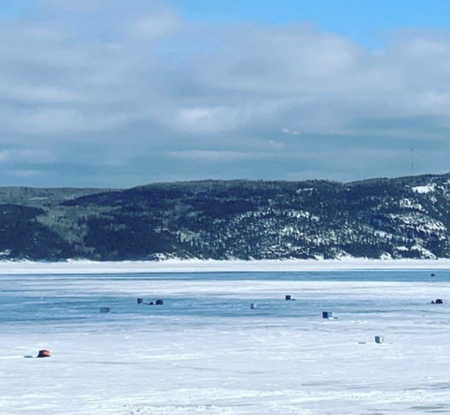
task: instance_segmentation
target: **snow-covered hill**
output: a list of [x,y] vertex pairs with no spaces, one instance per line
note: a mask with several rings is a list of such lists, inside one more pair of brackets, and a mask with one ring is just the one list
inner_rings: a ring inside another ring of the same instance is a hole
[[0,206],[0,251],[4,259],[18,258],[45,259],[84,258],[98,260],[134,260],[172,258],[235,259],[339,258],[344,257],[387,258],[450,258],[449,228],[450,224],[450,175],[428,175],[393,179],[376,179],[346,184],[326,181],[286,182],[240,181],[208,181],[149,185],[125,190],[100,192],[74,198],[53,197],[54,203],[37,203],[35,198],[18,198],[20,205],[3,202]]

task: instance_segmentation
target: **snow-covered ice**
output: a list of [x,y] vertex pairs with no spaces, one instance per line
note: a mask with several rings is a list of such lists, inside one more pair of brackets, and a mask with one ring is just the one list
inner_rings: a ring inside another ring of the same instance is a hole
[[99,262],[84,260],[71,260],[58,262],[6,261],[0,261],[0,274],[32,275],[63,274],[106,274],[129,273],[145,273],[226,272],[284,272],[355,270],[369,270],[450,269],[450,259],[368,259],[348,256],[333,260],[314,259],[304,260],[293,259],[287,260],[255,260],[251,261],[241,260],[205,260],[195,259],[187,260],[171,259],[160,261],[145,261]]
[[[447,365],[450,361],[450,270],[334,271],[293,273],[191,273],[40,275],[0,275],[0,415],[124,415],[139,414],[166,415],[195,414],[331,414],[421,414],[450,412],[450,377]],[[51,349],[52,357],[48,359],[25,359],[24,355],[36,355],[39,349]],[[138,296],[150,301],[164,299],[164,306],[136,305]],[[333,311],[334,320],[322,320],[322,311]],[[385,344],[375,344],[375,335],[384,336]],[[99,307],[111,307],[111,313],[101,315]],[[430,304],[437,297],[445,300],[443,305]],[[284,301],[285,294],[291,294],[295,301]],[[250,309],[250,303],[258,303],[258,309]]]

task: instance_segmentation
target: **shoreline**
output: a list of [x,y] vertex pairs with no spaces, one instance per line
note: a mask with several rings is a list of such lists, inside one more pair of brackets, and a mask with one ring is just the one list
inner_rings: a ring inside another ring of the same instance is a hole
[[32,275],[55,274],[118,274],[147,273],[180,273],[243,272],[315,272],[338,271],[365,271],[389,270],[396,271],[419,270],[450,270],[450,259],[424,260],[405,259],[397,260],[379,260],[348,258],[337,260],[259,260],[255,261],[233,260],[226,261],[210,260],[183,260],[171,259],[159,261],[133,261],[111,262],[99,262],[83,260],[70,260],[63,262],[4,261],[0,261],[0,275]]

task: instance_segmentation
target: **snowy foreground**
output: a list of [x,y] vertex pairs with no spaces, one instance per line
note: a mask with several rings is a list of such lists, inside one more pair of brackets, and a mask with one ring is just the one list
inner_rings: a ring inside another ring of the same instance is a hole
[[426,260],[403,259],[399,260],[374,260],[349,257],[336,260],[257,260],[253,261],[233,260],[226,261],[210,260],[182,260],[172,259],[161,261],[134,261],[112,262],[98,262],[83,260],[71,260],[64,262],[0,261],[0,274],[89,274],[134,273],[153,273],[168,272],[172,273],[181,272],[286,272],[355,270],[436,269],[450,269],[450,259]]
[[[299,414],[361,414],[368,415],[450,413],[450,317],[450,271],[440,270],[432,278],[429,271],[367,271],[296,274],[130,274],[100,275],[0,275],[0,415],[129,415],[246,414],[250,415]],[[40,349],[50,349],[53,357],[46,359],[24,358]],[[137,296],[147,300],[164,299],[164,306],[136,305]],[[334,320],[321,319],[324,310],[333,311]],[[385,336],[385,344],[374,343],[375,335]],[[109,314],[98,313],[101,306],[111,307]],[[435,298],[445,299],[442,305],[429,304]],[[291,294],[297,301],[284,301],[285,294]],[[258,303],[258,309],[250,310],[250,303]]]

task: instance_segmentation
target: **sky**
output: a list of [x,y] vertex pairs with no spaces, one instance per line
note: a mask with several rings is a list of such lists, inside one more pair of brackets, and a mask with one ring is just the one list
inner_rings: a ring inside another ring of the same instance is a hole
[[46,187],[130,187],[154,182],[211,179],[296,180],[325,179],[348,182],[367,178],[450,172],[450,3],[439,0],[276,0],[131,0],[1,0],[0,13],[0,184]]

